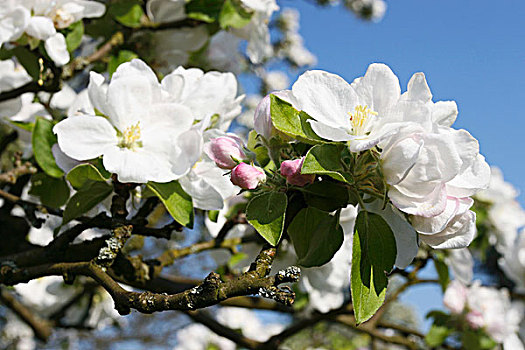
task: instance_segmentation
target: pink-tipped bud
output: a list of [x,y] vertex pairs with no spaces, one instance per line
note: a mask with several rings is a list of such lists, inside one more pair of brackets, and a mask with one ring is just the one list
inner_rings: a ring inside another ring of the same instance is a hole
[[478,329],[484,326],[484,320],[483,315],[481,312],[473,310],[469,312],[466,316],[466,320],[470,327],[474,329]]
[[301,168],[305,157],[301,157],[301,158],[293,160],[287,160],[282,162],[280,167],[280,171],[281,175],[285,176],[288,183],[294,185],[303,187],[305,185],[313,183],[315,179],[315,175],[311,174],[301,174]]
[[214,160],[217,166],[223,169],[233,169],[238,163],[246,158],[246,155],[243,150],[243,144],[241,140],[234,136],[222,136],[210,140],[204,147],[207,155],[213,160]]
[[266,182],[266,175],[263,169],[259,167],[246,164],[247,163],[240,163],[231,171],[231,182],[236,185],[244,189],[254,189],[261,183]]

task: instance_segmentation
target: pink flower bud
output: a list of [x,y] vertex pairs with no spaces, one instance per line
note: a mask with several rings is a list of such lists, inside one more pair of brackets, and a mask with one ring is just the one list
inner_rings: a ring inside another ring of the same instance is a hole
[[231,182],[236,185],[244,189],[254,189],[261,183],[266,182],[266,175],[264,172],[264,170],[259,167],[254,166],[244,163],[240,163],[232,170],[231,175]]
[[287,182],[293,185],[301,186],[301,187],[314,182],[316,176],[312,174],[301,174],[301,168],[305,157],[301,157],[301,158],[293,160],[289,160],[281,162],[280,171],[281,175],[286,176]]
[[222,136],[210,140],[204,147],[207,155],[213,160],[214,160],[217,166],[223,169],[231,169],[238,165],[237,160],[241,161],[245,159],[246,155],[243,151],[243,144],[241,140],[234,136]]
[[478,329],[484,326],[484,321],[483,314],[478,311],[474,310],[469,312],[466,316],[466,320],[470,326],[470,327],[474,329]]

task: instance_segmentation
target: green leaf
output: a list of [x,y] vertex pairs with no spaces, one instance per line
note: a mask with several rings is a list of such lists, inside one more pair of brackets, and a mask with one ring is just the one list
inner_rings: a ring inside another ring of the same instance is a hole
[[121,0],[111,5],[108,11],[113,17],[116,21],[127,27],[136,28],[141,25],[141,19],[144,14],[141,4],[142,2],[138,0]]
[[227,264],[229,268],[230,269],[234,269],[237,264],[238,264],[247,258],[248,258],[248,255],[246,253],[240,252],[239,253],[233,254],[230,258]]
[[111,78],[112,75],[116,70],[120,64],[131,61],[132,59],[140,57],[137,54],[131,51],[127,50],[122,50],[120,51],[119,51],[117,56],[113,55],[110,58],[108,64],[108,72]]
[[192,0],[187,3],[185,7],[187,17],[193,19],[205,22],[210,23],[217,21],[222,10],[223,5],[226,0]]
[[342,165],[340,161],[341,155],[341,150],[337,145],[329,144],[315,145],[309,150],[306,156],[301,169],[301,174],[307,174],[328,175],[338,181],[349,183],[353,183],[351,175],[345,173]]
[[66,179],[70,182],[72,186],[76,189],[82,188],[88,181],[93,181],[104,182],[109,178],[105,178],[100,172],[94,165],[88,163],[84,163],[79,165],[74,168],[67,174]]
[[337,183],[326,181],[322,181],[320,182],[316,182],[301,189],[304,195],[306,203],[310,206],[329,212],[332,212],[338,209],[348,206],[349,196],[348,189]]
[[151,189],[162,202],[175,221],[186,227],[193,228],[194,215],[192,199],[182,188],[178,181],[173,181],[168,183],[162,183],[148,182],[147,186]]
[[291,238],[296,252],[299,259],[298,263],[306,267],[321,266],[331,260],[334,255],[340,248],[343,242],[344,236],[343,231],[339,223],[339,215],[333,216],[326,212],[312,207],[308,207],[301,210],[294,218],[290,224],[287,231]]
[[219,210],[212,210],[208,211],[208,216],[209,220],[215,223],[217,222],[220,212]]
[[389,226],[382,217],[376,214],[361,211],[358,215],[355,226],[355,232],[353,240],[353,249],[351,275],[351,289],[352,299],[357,324],[364,322],[373,316],[385,300],[386,290],[388,282],[385,272],[391,272],[396,258],[396,244],[394,234]]
[[267,242],[274,246],[279,242],[284,228],[284,221],[287,204],[287,195],[281,192],[266,192],[251,199],[246,208],[246,214],[247,220]]
[[79,189],[69,200],[64,211],[63,218],[63,225],[74,219],[80,216],[93,208],[111,194],[113,190],[112,186],[104,182],[87,182],[85,186]]
[[26,48],[21,46],[18,46],[12,50],[14,54],[17,58],[19,62],[24,68],[27,72],[34,80],[38,80],[40,73],[40,65],[38,61],[39,57],[34,53]]
[[66,38],[66,43],[68,52],[73,52],[81,43],[84,32],[84,28],[83,21],[79,21],[74,23],[68,27],[69,32],[67,33]]
[[35,123],[31,122],[27,122],[13,121],[8,119],[7,121],[12,125],[26,131],[32,132],[34,127]]
[[33,131],[32,139],[32,143],[34,155],[37,162],[44,172],[53,177],[57,178],[61,177],[65,174],[57,165],[51,150],[53,145],[58,141],[52,130],[54,126],[52,122],[41,117],[37,117]]
[[219,22],[222,29],[235,28],[241,28],[247,25],[251,21],[252,14],[245,9],[238,0],[226,0],[219,15]]
[[51,177],[44,173],[36,173],[31,178],[31,187],[29,191],[29,194],[39,197],[42,204],[49,207],[58,208],[67,202],[70,194],[69,188],[63,177],[61,178],[57,178]]
[[439,283],[441,287],[443,292],[445,291],[449,283],[450,279],[449,273],[449,269],[448,267],[443,260],[437,257],[434,259],[434,263],[438,276]]
[[452,330],[447,327],[444,326],[432,325],[429,331],[425,337],[425,342],[432,348],[440,346],[445,341],[447,337],[451,334]]
[[327,143],[315,134],[307,120],[312,118],[305,113],[298,111],[287,102],[274,95],[270,95],[271,103],[271,117],[273,124],[276,129],[289,136],[293,137],[310,144],[321,143]]

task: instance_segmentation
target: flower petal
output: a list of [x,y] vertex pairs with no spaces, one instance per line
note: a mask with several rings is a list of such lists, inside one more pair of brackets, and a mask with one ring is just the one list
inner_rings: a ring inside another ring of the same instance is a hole
[[476,233],[476,224],[475,226],[476,214],[470,210],[463,214],[456,216],[442,232],[432,235],[420,235],[420,239],[435,249],[463,248],[468,246],[472,241]]
[[84,115],[81,116],[66,118],[54,126],[53,131],[57,136],[60,149],[68,156],[77,160],[87,160],[95,158],[103,154],[108,147],[114,146],[118,143],[117,135],[115,130],[108,120],[102,117],[94,116]]
[[401,139],[390,148],[384,151],[381,156],[383,171],[386,177],[387,184],[396,185],[402,181],[415,164],[419,156],[422,146],[423,148],[424,141],[412,134],[411,136]]
[[398,78],[387,65],[375,63],[369,66],[364,76],[358,80],[353,82],[352,85],[359,97],[361,101],[373,110],[377,112],[381,115],[394,106],[400,97],[401,91]]
[[50,58],[54,61],[57,66],[62,66],[69,62],[70,58],[69,52],[67,51],[67,47],[66,43],[65,38],[62,33],[58,33],[48,38],[45,42],[45,47],[46,51]]
[[299,77],[292,87],[292,91],[297,101],[297,108],[304,111],[312,117],[318,122],[336,128],[342,127],[347,128],[351,127],[348,113],[353,112],[355,108],[359,103],[358,96],[352,87],[343,79],[337,75],[322,71],[308,71]]
[[32,16],[30,20],[28,25],[25,30],[27,34],[37,39],[42,40],[46,40],[56,34],[56,30],[54,26],[53,22],[50,18],[42,16]]

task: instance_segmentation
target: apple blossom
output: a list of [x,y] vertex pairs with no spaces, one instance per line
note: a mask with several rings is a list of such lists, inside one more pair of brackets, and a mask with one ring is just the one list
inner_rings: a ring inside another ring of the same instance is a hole
[[420,121],[419,110],[421,106],[408,103],[398,103],[401,96],[399,82],[397,78],[387,66],[382,64],[371,64],[364,77],[356,79],[353,83],[349,84],[337,75],[318,70],[308,71],[300,76],[286,96],[280,97],[293,105],[297,109],[305,112],[314,119],[309,121],[312,128],[317,135],[330,141],[350,141],[350,151],[357,152],[372,148],[385,138],[395,133],[409,121]]
[[275,0],[240,0],[245,7],[254,12],[251,19],[250,23],[245,26],[244,27],[232,30],[234,34],[248,41],[247,52],[249,58],[252,63],[257,64],[261,63],[264,59],[273,56],[273,49],[270,40],[270,34],[268,26],[268,23],[274,11],[280,9]]
[[449,284],[444,294],[443,298],[443,302],[446,308],[447,308],[452,312],[456,314],[462,313],[465,307],[467,300],[468,290],[466,286],[462,283],[456,280],[452,280]]
[[212,119],[212,125],[225,132],[232,120],[241,112],[240,104],[245,95],[237,96],[237,81],[235,77],[232,73],[222,73],[213,71],[205,73],[202,70],[195,68],[186,69],[180,66],[162,79],[162,86],[164,93],[167,92],[164,96],[170,102],[183,104],[190,109],[193,117],[197,120],[202,120],[218,115],[218,120]]
[[266,175],[263,169],[259,167],[251,165],[244,163],[240,163],[232,170],[231,175],[231,182],[236,185],[244,189],[254,189],[258,187],[262,183],[266,182]]
[[69,60],[69,54],[67,50],[65,38],[63,34],[57,32],[57,29],[63,29],[84,18],[90,18],[99,17],[103,15],[105,11],[105,5],[95,1],[85,0],[59,0],[57,1],[22,1],[20,5],[15,5],[14,1],[8,1],[6,5],[8,6],[7,10],[1,13],[5,16],[0,18],[0,45],[5,42],[17,40],[24,32],[28,35],[36,39],[44,41],[46,51],[52,60],[59,66],[66,64]]
[[294,160],[287,160],[282,162],[280,167],[280,171],[281,175],[285,176],[288,183],[301,187],[314,182],[315,178],[315,175],[311,174],[310,175],[306,174],[301,174],[301,168],[303,164],[305,156]]
[[[454,314],[466,313],[466,322],[474,329],[483,328],[496,342],[502,344],[505,350],[516,349],[507,345],[510,344],[521,344],[515,342],[519,328],[519,324],[523,317],[523,304],[516,302],[511,302],[507,289],[498,290],[493,288],[482,286],[478,280],[471,286],[467,288],[461,282],[454,280],[448,286],[444,296],[444,305]],[[523,349],[522,344],[520,348]]]
[[377,22],[381,21],[385,14],[387,6],[383,0],[345,0],[345,5],[355,13],[355,14],[364,19],[368,19]]
[[202,136],[199,125],[193,125],[193,118],[191,110],[187,106],[167,100],[166,93],[153,72],[144,62],[136,59],[120,65],[107,87],[103,83],[104,79],[101,75],[92,72],[90,77],[89,96],[93,106],[107,117],[84,114],[67,118],[56,125],[53,130],[57,135],[59,146],[66,155],[77,160],[87,160],[102,156],[104,165],[107,170],[117,174],[120,181],[144,183],[148,181],[167,182],[180,178],[187,173],[201,154]]
[[263,76],[263,81],[268,91],[282,90],[287,88],[290,83],[288,77],[284,72],[280,71],[270,71],[265,73]]
[[520,293],[525,293],[525,229],[522,229],[517,236],[515,241],[504,250],[503,255],[498,261],[499,265],[507,276],[516,284],[515,290]]
[[228,135],[215,138],[213,138],[206,144],[204,149],[206,153],[216,164],[219,168],[226,169],[232,169],[242,160],[246,159],[246,155],[243,150],[244,146],[242,140],[234,134],[226,134]]
[[[15,89],[31,81],[31,77],[27,73],[24,68],[13,60],[0,61],[0,93],[3,92]],[[0,117],[11,117],[19,112],[22,107],[22,97],[17,97],[0,103]]]

